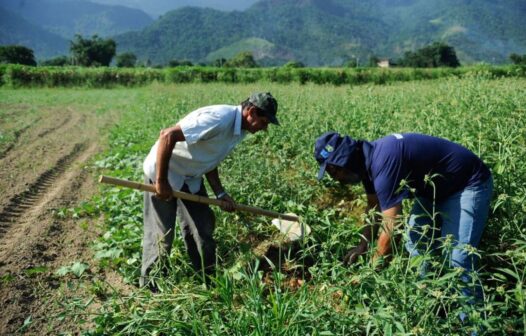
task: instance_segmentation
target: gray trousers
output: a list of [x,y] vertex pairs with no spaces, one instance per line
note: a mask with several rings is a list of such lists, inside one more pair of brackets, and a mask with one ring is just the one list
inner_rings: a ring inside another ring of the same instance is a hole
[[[167,201],[157,198],[154,193],[144,192],[144,229],[143,248],[140,286],[144,286],[148,281],[148,275],[155,261],[161,257],[169,255],[174,238],[174,233],[176,218],[178,219],[186,248],[194,269],[198,272],[205,271],[206,275],[213,272],[215,262],[216,244],[213,238],[213,234],[215,226],[215,215],[208,205],[179,199],[174,199]],[[203,183],[197,195],[207,196],[206,190]],[[189,192],[188,188],[185,184],[180,191]],[[152,182],[145,176],[145,184]]]

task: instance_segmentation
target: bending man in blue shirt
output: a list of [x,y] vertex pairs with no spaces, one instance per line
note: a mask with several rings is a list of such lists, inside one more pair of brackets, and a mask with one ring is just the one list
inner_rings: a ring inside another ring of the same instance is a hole
[[[371,142],[357,140],[329,131],[317,139],[315,147],[315,158],[321,165],[317,179],[321,179],[326,171],[333,178],[345,184],[363,183],[367,195],[368,209],[380,209],[383,216],[382,226],[373,258],[387,256],[391,251],[391,243],[396,220],[401,212],[402,200],[409,197],[415,198],[408,225],[408,236],[406,248],[411,256],[416,256],[425,251],[433,251],[440,247],[439,241],[448,237],[452,238],[452,250],[447,256],[451,267],[459,267],[465,269],[461,279],[466,282],[472,281],[469,273],[475,271],[477,254],[470,252],[470,247],[478,247],[487,218],[493,186],[491,173],[484,163],[473,153],[460,145],[441,138],[411,133],[390,135]],[[369,242],[373,239],[375,228],[370,226],[364,226],[360,243],[346,255],[345,261],[350,264],[367,251]],[[463,294],[480,296],[479,287],[475,294],[467,288]]]

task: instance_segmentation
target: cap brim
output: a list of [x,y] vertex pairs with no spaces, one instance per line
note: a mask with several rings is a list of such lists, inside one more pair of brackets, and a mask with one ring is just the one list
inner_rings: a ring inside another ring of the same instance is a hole
[[326,168],[327,164],[327,161],[326,161],[322,163],[319,170],[317,179],[320,180],[323,178]]
[[270,122],[276,125],[280,125],[278,120],[277,119],[274,115],[267,114],[266,116]]

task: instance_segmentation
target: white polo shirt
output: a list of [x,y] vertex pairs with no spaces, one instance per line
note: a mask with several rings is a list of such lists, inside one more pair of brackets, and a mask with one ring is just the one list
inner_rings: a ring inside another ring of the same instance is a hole
[[[215,169],[219,164],[246,135],[246,131],[241,129],[242,121],[241,106],[221,105],[212,105],[195,110],[178,122],[185,137],[186,141],[176,143],[169,162],[168,180],[173,190],[180,190],[185,183],[188,185],[190,192],[195,193],[199,191],[203,175]],[[156,181],[156,163],[159,141],[157,141],[150,151],[143,164],[144,174],[152,180]]]

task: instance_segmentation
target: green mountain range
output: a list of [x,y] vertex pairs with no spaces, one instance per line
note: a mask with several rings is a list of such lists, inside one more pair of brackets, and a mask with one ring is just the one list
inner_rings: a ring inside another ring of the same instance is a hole
[[209,9],[188,7],[168,12],[143,30],[114,36],[119,52],[132,51],[141,59],[148,59],[155,64],[164,64],[173,59],[185,59],[197,62],[208,62],[215,58],[226,57],[244,49],[252,51],[260,63],[268,65],[280,64],[293,59],[309,65],[338,65],[354,57],[363,65],[372,54],[381,58],[397,58],[407,51],[413,51],[435,41],[442,41],[454,46],[462,64],[478,62],[498,63],[507,62],[510,53],[526,53],[526,0],[379,0],[375,1],[353,0],[263,0],[244,11],[225,12]]
[[224,11],[243,10],[254,4],[258,0],[90,0],[93,2],[105,4],[118,5],[124,6],[132,8],[137,8],[142,10],[149,14],[153,17],[157,17],[171,10],[189,6],[211,8]]
[[496,63],[507,62],[511,53],[526,54],[526,0],[284,0],[262,0],[242,11],[223,11],[194,7],[186,7],[171,11],[154,20],[142,11],[121,6],[105,5],[84,0],[0,0],[0,45],[19,44],[32,48],[39,59],[68,53],[69,42],[75,34],[90,36],[95,34],[116,39],[118,53],[129,51],[135,53],[142,62],[148,60],[153,64],[165,64],[174,59],[208,63],[221,58],[230,58],[242,51],[251,51],[261,65],[280,65],[292,59],[313,66],[340,65],[353,58],[363,65],[372,57],[396,59],[408,51],[413,51],[436,41],[442,41],[454,47],[462,64],[481,62]]
[[45,30],[38,26],[32,24],[14,13],[0,7],[0,45],[22,45],[31,48],[34,52],[35,56],[42,58],[49,58],[60,54],[64,55],[68,53],[69,43],[66,39]]
[[104,5],[82,0],[2,0],[0,6],[22,17],[29,22],[65,38],[70,39],[76,34],[89,35],[97,34],[100,36],[109,36],[133,30],[140,30],[153,22],[153,19],[143,11],[122,6]]
[[106,37],[134,30],[140,30],[152,23],[153,19],[142,11],[121,6],[112,6],[99,4],[81,0],[1,0],[0,5],[0,45],[16,44],[23,45],[33,49],[37,58],[47,58],[53,56],[68,54],[69,42],[77,33],[86,36],[91,36],[95,34]]

